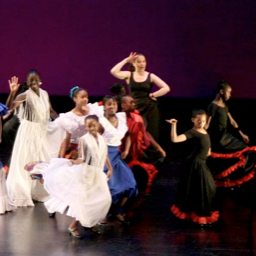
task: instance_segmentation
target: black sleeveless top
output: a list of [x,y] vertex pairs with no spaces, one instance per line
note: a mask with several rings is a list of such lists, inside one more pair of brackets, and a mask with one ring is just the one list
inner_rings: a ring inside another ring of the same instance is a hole
[[136,82],[133,77],[133,73],[131,73],[130,82],[128,86],[129,88],[130,94],[134,99],[136,106],[136,108],[144,119],[147,131],[153,136],[156,141],[158,140],[159,134],[160,113],[159,113],[157,101],[155,101],[149,97],[149,94],[153,85],[150,80],[150,72],[148,75],[145,81],[141,82]]
[[129,86],[129,90],[131,95],[135,100],[139,98],[143,98],[148,97],[150,92],[153,85],[151,82],[150,77],[150,72],[148,75],[146,80],[142,82],[136,82],[133,77],[133,72],[131,72],[131,74]]

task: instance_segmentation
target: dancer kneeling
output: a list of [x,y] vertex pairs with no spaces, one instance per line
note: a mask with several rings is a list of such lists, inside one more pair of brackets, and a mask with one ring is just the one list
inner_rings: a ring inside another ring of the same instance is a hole
[[[88,133],[79,139],[79,158],[76,160],[71,160],[60,158],[53,158],[50,163],[42,163],[35,166],[31,174],[39,173],[43,174],[45,188],[52,197],[45,204],[49,213],[58,212],[63,214],[68,207],[66,214],[74,219],[69,227],[70,234],[77,238],[81,237],[77,227],[79,221],[83,227],[91,228],[98,224],[101,220],[105,218],[111,206],[111,195],[109,190],[107,180],[112,176],[112,168],[107,156],[107,146],[102,136],[98,132],[99,124],[97,115],[90,115],[85,118],[85,126]],[[105,163],[108,168],[107,176],[103,171]]]
[[180,179],[175,203],[171,208],[171,210],[175,216],[181,219],[192,219],[193,222],[203,225],[204,224],[210,224],[216,222],[219,217],[219,211],[213,211],[214,205],[214,201],[216,190],[215,184],[212,176],[206,164],[207,157],[210,153],[210,140],[209,136],[205,130],[204,127],[206,123],[206,113],[202,110],[195,110],[192,115],[192,122],[194,123],[194,127],[183,134],[177,136],[176,128],[177,120],[173,119],[166,121],[172,124],[171,137],[172,142],[182,142],[191,139],[195,148],[193,152],[184,163]]

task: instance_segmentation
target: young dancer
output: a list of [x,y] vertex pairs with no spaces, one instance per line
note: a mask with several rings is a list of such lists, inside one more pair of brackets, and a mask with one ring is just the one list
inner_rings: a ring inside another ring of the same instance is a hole
[[114,84],[110,87],[110,92],[113,93],[117,101],[118,105],[118,111],[116,112],[121,112],[121,100],[124,95],[126,95],[126,88],[124,83],[118,82]]
[[[158,158],[162,158],[166,156],[165,151],[161,147],[146,130],[143,118],[135,111],[135,104],[134,99],[130,96],[124,96],[121,101],[122,111],[126,113],[128,130],[129,138],[131,142],[129,143],[130,147],[125,152],[125,140],[127,136],[124,138],[121,151],[123,151],[122,157],[128,164],[132,169],[137,182],[138,188],[140,192],[144,192],[149,193],[151,185],[156,176],[158,172],[154,165],[152,163]],[[154,154],[154,159],[148,159],[147,154],[147,150],[151,147],[150,151]]]
[[[140,113],[143,117],[145,122],[147,131],[153,136],[155,140],[158,140],[159,134],[159,130],[160,116],[157,103],[156,101],[158,97],[162,96],[169,92],[170,88],[164,81],[154,74],[146,71],[146,58],[144,54],[140,53],[130,53],[129,57],[126,58],[116,65],[111,69],[111,74],[117,78],[123,79],[127,82],[131,96],[134,98],[136,106]],[[126,63],[131,63],[132,67],[131,71],[120,71]],[[152,92],[150,91],[154,83],[158,88],[159,86],[159,90]]]
[[[79,140],[82,136],[86,134],[86,130],[84,124],[84,118],[89,115],[96,114],[97,116],[100,108],[97,103],[93,104],[88,103],[89,99],[88,98],[88,94],[86,90],[77,86],[70,89],[70,98],[75,102],[75,107],[70,111],[66,113],[60,115],[56,122],[60,127],[66,131],[66,136],[62,144],[60,152],[60,157],[70,159],[76,159],[78,155],[78,144]],[[102,109],[101,112],[102,115]]]
[[[107,182],[112,176],[112,167],[107,157],[107,146],[103,137],[98,132],[99,126],[98,117],[95,115],[88,115],[85,119],[85,126],[87,133],[79,139],[79,156],[77,160],[71,160],[60,158],[51,159],[50,163],[43,163],[36,165],[31,173],[33,174],[38,173],[43,174],[44,184],[45,188],[52,197],[45,204],[49,213],[58,212],[63,214],[68,207],[66,214],[74,219],[69,226],[69,231],[72,236],[80,239],[81,236],[78,230],[78,222],[85,227],[91,228],[98,224],[101,220],[105,218],[111,205],[111,197]],[[103,171],[105,163],[108,169],[107,176]]]
[[29,72],[27,78],[27,82],[29,89],[16,97],[12,111],[19,107],[18,117],[20,121],[20,125],[16,137],[11,159],[10,167],[7,179],[7,183],[8,194],[16,206],[34,206],[32,199],[39,201],[43,201],[47,199],[48,195],[39,182],[33,181],[29,177],[28,173],[24,170],[24,166],[31,161],[46,161],[56,154],[60,141],[57,142],[57,135],[58,129],[50,125],[50,116],[55,119],[57,116],[56,112],[52,109],[49,99],[48,93],[44,90],[40,89],[41,83],[41,79],[39,74],[35,69]]
[[125,135],[128,129],[126,121],[126,117],[125,113],[121,112],[117,113],[117,103],[116,99],[112,96],[105,96],[103,100],[104,106],[104,117],[100,117],[100,122],[104,129],[103,136],[106,140],[108,147],[108,154],[111,164],[113,168],[113,175],[109,182],[110,191],[112,196],[112,202],[118,209],[116,216],[120,222],[125,222],[124,207],[128,199],[135,195],[137,190],[136,187],[136,182],[133,175],[132,171],[129,167],[121,158],[119,148],[122,139]]
[[190,219],[194,222],[202,225],[216,222],[219,217],[219,212],[214,210],[214,201],[216,190],[215,184],[211,173],[206,164],[206,160],[210,153],[210,138],[204,128],[207,117],[205,111],[201,110],[195,110],[192,115],[193,128],[180,135],[177,135],[177,120],[175,119],[165,120],[171,124],[171,141],[175,143],[191,140],[194,146],[194,150],[191,155],[187,158],[183,166],[178,188],[175,204],[171,208],[171,210],[175,216],[181,219]]
[[[227,101],[231,98],[232,87],[225,81],[219,81],[217,87],[217,94],[215,100],[208,106],[208,113],[209,117],[207,123],[206,128],[208,128],[212,144],[212,152],[211,156],[208,160],[208,164],[211,171],[214,175],[215,180],[217,186],[226,187],[232,187],[240,185],[250,180],[254,177],[256,158],[256,147],[250,147],[245,143],[249,143],[249,137],[243,133],[237,123],[232,116],[227,105]],[[231,131],[228,128],[229,123],[235,129],[232,135]],[[237,130],[237,137],[234,135]]]

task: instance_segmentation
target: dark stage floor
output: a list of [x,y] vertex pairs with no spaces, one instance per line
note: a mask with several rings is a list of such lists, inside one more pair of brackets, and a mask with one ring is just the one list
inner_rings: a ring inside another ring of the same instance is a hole
[[250,256],[256,254],[256,230],[256,213],[252,212],[249,197],[253,200],[253,184],[248,184],[238,189],[232,190],[228,189],[219,191],[221,217],[218,223],[209,228],[202,228],[192,223],[179,220],[172,215],[169,208],[174,201],[180,166],[179,162],[170,162],[163,165],[157,179],[154,183],[151,193],[135,210],[129,226],[124,226],[114,221],[110,222],[101,235],[96,235],[80,227],[80,230],[84,237],[81,241],[69,236],[67,230],[71,219],[66,216],[57,214],[55,219],[50,219],[42,203],[37,203],[35,207],[19,208],[15,212],[0,216],[0,256],[54,255],[65,256],[79,255],[98,256],[128,256],[147,255],[151,256],[178,255],[194,256],[199,255],[219,255],[223,256],[232,255]]

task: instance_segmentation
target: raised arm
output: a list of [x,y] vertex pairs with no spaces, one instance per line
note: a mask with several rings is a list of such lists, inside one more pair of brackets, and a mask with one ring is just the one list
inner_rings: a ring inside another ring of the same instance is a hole
[[152,98],[156,98],[162,96],[166,94],[170,91],[170,88],[164,81],[154,74],[151,74],[151,82],[155,84],[156,86],[160,88],[160,89],[154,92],[149,95]]
[[128,80],[130,77],[130,71],[121,71],[121,70],[125,64],[130,63],[132,63],[137,56],[137,54],[132,52],[133,53],[130,53],[129,57],[126,58],[117,64],[111,69],[110,73],[115,77],[119,79]]
[[5,105],[9,108],[12,108],[14,99],[17,92],[20,86],[20,84],[18,82],[18,77],[15,76],[13,77],[9,80],[8,80],[10,91],[10,93],[8,97]]
[[166,120],[166,122],[171,123],[172,127],[171,128],[171,141],[175,143],[186,141],[187,139],[186,135],[182,134],[181,135],[177,135],[177,122],[179,122],[175,119],[169,119],[171,120]]
[[11,113],[23,103],[26,99],[26,92],[23,93],[18,95],[13,102],[13,105],[11,109],[10,107],[10,111],[9,109],[10,113]]
[[230,113],[229,111],[228,114],[227,114],[230,121],[230,123],[234,128],[238,130],[239,134],[240,134],[244,141],[248,142],[249,141],[249,137],[242,132],[239,128],[238,124],[237,123],[234,119]]

